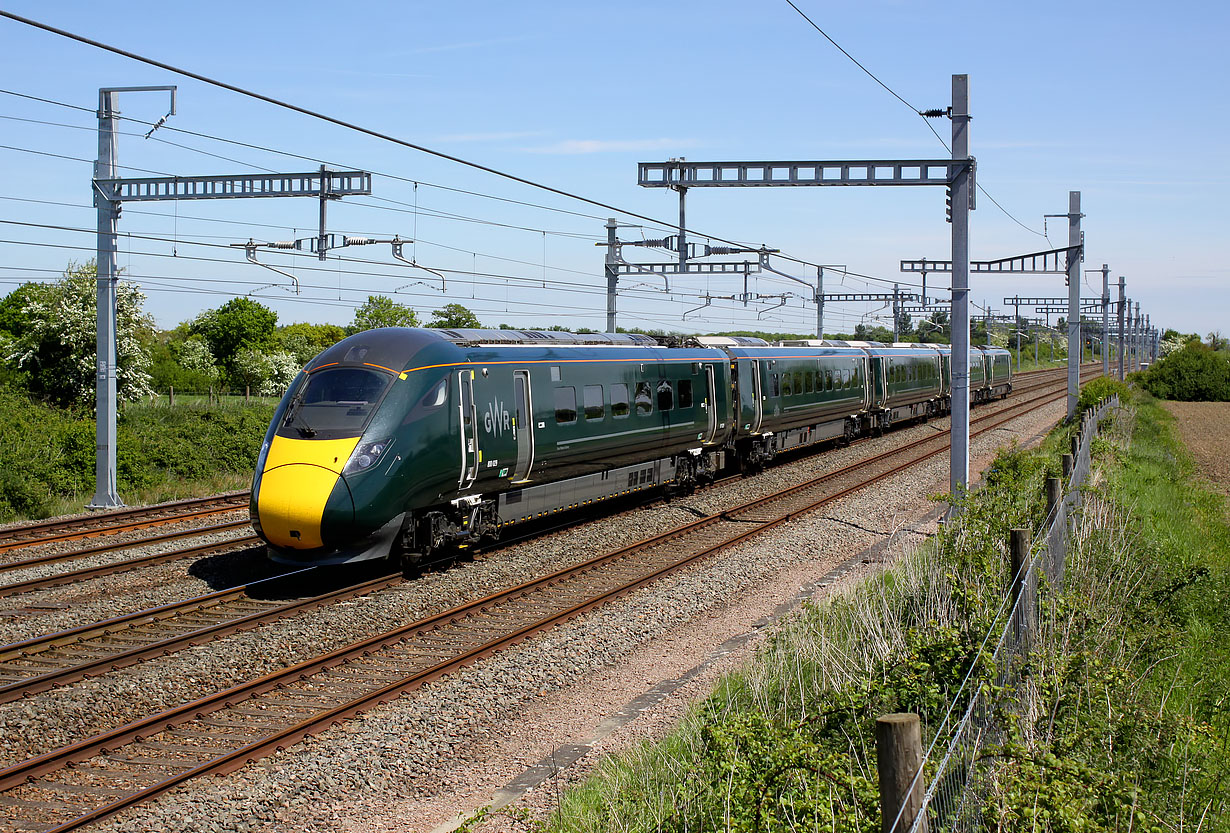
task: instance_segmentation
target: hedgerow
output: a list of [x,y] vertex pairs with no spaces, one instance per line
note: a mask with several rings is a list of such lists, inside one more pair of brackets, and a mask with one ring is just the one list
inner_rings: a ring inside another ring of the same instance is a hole
[[[117,485],[121,496],[149,487],[210,479],[222,473],[250,475],[274,406],[257,403],[214,408],[129,406],[119,412],[117,427]],[[63,506],[65,500],[79,500],[82,506],[93,496],[95,469],[95,424],[91,413],[63,409],[37,402],[22,393],[0,386],[0,521],[44,517]]]

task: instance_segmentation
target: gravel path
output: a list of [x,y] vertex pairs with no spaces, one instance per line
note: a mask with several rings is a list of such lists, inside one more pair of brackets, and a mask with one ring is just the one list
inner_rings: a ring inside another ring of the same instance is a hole
[[[853,563],[846,580],[873,569],[932,528],[927,494],[947,489],[947,454],[923,466],[803,518],[563,626],[225,778],[203,779],[95,826],[96,830],[271,831],[426,831],[488,803],[500,788],[555,750],[596,739],[595,753],[618,749],[668,728],[692,697],[705,693],[718,673],[742,661],[758,640],[758,622],[867,548],[892,538],[892,545]],[[834,450],[681,500],[615,516],[496,552],[469,565],[436,573],[388,592],[219,641],[126,675],[109,675],[66,688],[32,712],[0,707],[0,725],[18,727],[26,739],[0,751],[7,757],[75,737],[88,725],[125,719],[124,694],[142,702],[143,712],[155,701],[181,701],[242,677],[346,642],[455,600],[677,525],[701,512],[763,494],[945,426],[937,421],[850,449]],[[599,738],[602,721],[642,694],[695,668],[727,639],[752,634],[741,646],[706,666],[630,724]],[[1063,412],[1063,403],[1041,408],[973,444],[971,466],[976,471],[988,464],[995,448],[1016,436],[1023,442],[1050,428]],[[528,806],[550,806],[556,784],[552,781],[529,796]],[[583,777],[600,755],[588,754],[563,774],[564,779]],[[99,702],[111,713],[98,717]],[[816,594],[828,593],[832,578]]]

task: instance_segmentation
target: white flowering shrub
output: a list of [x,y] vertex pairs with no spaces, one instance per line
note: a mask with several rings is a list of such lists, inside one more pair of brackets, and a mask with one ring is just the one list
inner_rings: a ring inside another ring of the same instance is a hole
[[[81,266],[70,264],[62,279],[53,284],[36,287],[26,294],[21,309],[25,326],[2,346],[4,360],[29,373],[30,391],[65,405],[93,405],[96,389],[96,268],[91,262]],[[117,287],[117,388],[120,401],[133,401],[150,395],[150,356],[141,343],[141,336],[153,332],[154,320],[143,311],[144,294],[131,282],[119,281]]]

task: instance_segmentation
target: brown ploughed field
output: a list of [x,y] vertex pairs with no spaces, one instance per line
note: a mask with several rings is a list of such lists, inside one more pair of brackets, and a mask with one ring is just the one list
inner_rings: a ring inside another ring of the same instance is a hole
[[1230,495],[1230,403],[1220,402],[1163,402],[1164,407],[1176,417],[1181,436],[1200,470],[1219,492]]

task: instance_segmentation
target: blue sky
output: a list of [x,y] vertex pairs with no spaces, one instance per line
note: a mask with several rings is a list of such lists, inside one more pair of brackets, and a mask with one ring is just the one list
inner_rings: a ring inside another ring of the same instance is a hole
[[[940,158],[947,153],[920,118],[868,77],[783,2],[522,3],[97,3],[5,1],[4,9],[423,145],[669,223],[678,217],[674,194],[636,186],[637,161]],[[1066,244],[1066,224],[1042,215],[1066,213],[1069,190],[1081,190],[1087,249],[1085,295],[1099,295],[1103,262],[1161,327],[1230,333],[1230,270],[1227,266],[1227,37],[1230,15],[1224,4],[823,2],[795,1],[842,46],[915,108],[947,106],[953,72],[971,76],[971,144],[981,184],[1012,216],[980,196],[972,221],[972,257],[987,260]],[[279,312],[280,320],[346,323],[367,294],[388,294],[426,314],[451,300],[473,308],[485,325],[603,327],[602,224],[613,213],[355,133],[1,19],[0,89],[94,110],[99,86],[178,84],[178,113],[167,126],[254,145],[269,151],[163,130],[141,138],[167,108],[162,94],[123,94],[119,163],[159,173],[186,175],[310,170],[319,164],[273,150],[375,172],[373,194],[330,204],[331,231],[417,240],[405,254],[449,274],[447,294],[431,275],[396,263],[387,246],[344,249],[326,260],[269,252],[260,259],[297,275],[303,294],[261,285],[288,280],[247,262],[229,243],[313,235],[317,202],[297,199],[128,204],[121,220],[120,263],[146,289],[148,309],[165,328],[249,291]],[[879,291],[916,282],[898,269],[900,259],[949,256],[942,189],[924,188],[693,189],[688,196],[688,225],[704,234],[769,246],[812,263],[839,264],[882,281],[830,278],[829,291]],[[71,260],[89,259],[94,243],[88,160],[96,155],[95,117],[87,112],[0,94],[1,220],[88,230],[84,233],[0,223],[0,254],[0,293],[25,280],[53,278]],[[748,304],[703,298],[742,292],[741,278],[690,278],[661,283],[623,280],[619,324],[701,332],[740,328],[803,332],[814,326],[815,308],[798,297]],[[973,300],[1000,308],[1008,295],[1066,296],[1062,276],[974,277]],[[829,305],[825,322],[830,333],[885,314],[876,304]],[[788,280],[762,274],[748,288],[763,295],[806,291]],[[669,229],[628,227],[620,238],[661,237]],[[777,267],[811,280],[815,270],[778,262]],[[628,247],[629,260],[661,256]],[[931,122],[946,139],[949,123]]]

